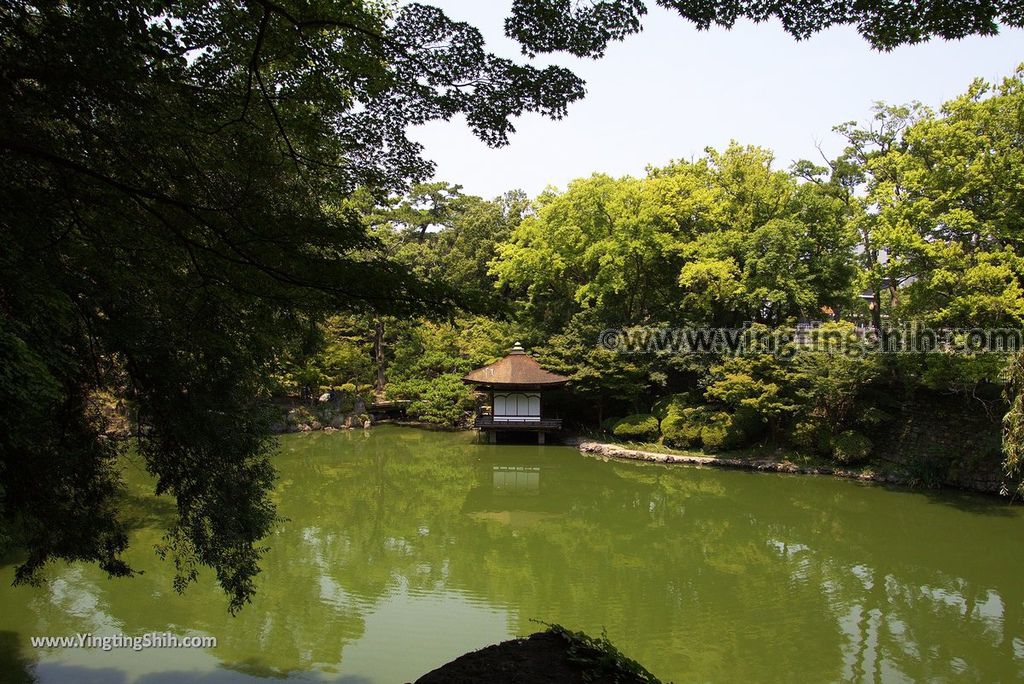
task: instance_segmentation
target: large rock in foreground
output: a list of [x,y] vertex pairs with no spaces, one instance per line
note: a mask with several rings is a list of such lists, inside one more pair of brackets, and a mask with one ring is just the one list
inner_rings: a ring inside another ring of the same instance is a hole
[[419,678],[415,684],[538,684],[542,683],[593,684],[654,684],[660,682],[636,662],[625,657],[604,639],[595,640],[580,633],[572,633],[556,625],[547,631],[489,646],[462,656]]

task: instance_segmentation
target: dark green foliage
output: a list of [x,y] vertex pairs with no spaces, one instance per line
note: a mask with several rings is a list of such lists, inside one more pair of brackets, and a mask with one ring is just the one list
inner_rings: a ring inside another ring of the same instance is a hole
[[867,460],[871,454],[873,446],[870,439],[864,435],[855,431],[849,430],[841,433],[832,439],[833,457],[837,462],[847,465],[859,464]]
[[828,427],[818,420],[804,420],[794,425],[789,436],[790,442],[802,452],[806,454],[831,455],[833,447],[833,435]]
[[750,445],[763,437],[766,431],[766,422],[758,412],[752,408],[744,406],[739,408],[732,414],[730,427],[739,442],[742,446]]
[[691,393],[680,393],[663,397],[655,402],[652,409],[652,413],[658,417],[659,421],[663,421],[675,411],[700,403],[700,401],[694,398]]
[[[1005,391],[1005,397],[1010,406],[1003,419],[1003,450],[1005,454],[1005,469],[1008,475],[1019,480],[1024,472],[1024,355],[1019,355],[1011,363],[1008,370],[1008,382]],[[1024,492],[1024,484],[1020,490]]]
[[389,398],[398,398],[412,400],[406,410],[407,415],[414,419],[446,426],[456,426],[466,421],[467,413],[475,406],[472,392],[461,380],[461,374],[443,374],[429,379],[410,379],[389,384],[386,395]]
[[876,429],[885,419],[885,413],[878,405],[878,399],[872,391],[879,383],[883,368],[877,357],[851,357],[839,353],[817,352],[800,354],[792,362],[791,382],[799,408],[797,418],[790,435],[790,441],[804,452],[822,455],[831,455],[833,451],[833,439],[840,433],[856,425]]
[[902,473],[906,479],[912,486],[936,489],[946,484],[949,471],[948,462],[934,454],[920,454],[915,458],[906,462],[903,466]]
[[0,401],[4,407],[0,414],[0,501],[4,507],[6,540],[28,549],[27,559],[17,570],[16,581],[35,581],[37,572],[52,556],[95,562],[112,575],[123,576],[132,572],[118,556],[127,544],[126,526],[117,518],[114,500],[120,490],[114,443],[99,439],[104,427],[90,408],[90,399],[79,387],[84,373],[79,367],[67,363],[69,353],[62,348],[34,348],[27,342],[37,335],[54,335],[66,345],[76,329],[73,315],[45,317],[45,308],[36,313],[31,327],[0,316]]
[[[545,342],[538,350],[539,359],[546,369],[571,377],[572,392],[590,403],[592,413],[589,419],[603,420],[608,411],[620,416],[638,410],[645,396],[661,384],[649,359],[621,354],[604,348],[596,342],[602,326],[595,319],[596,312],[590,310],[576,313],[561,333],[547,337],[538,332],[537,336]],[[533,316],[528,316],[523,323],[530,328],[542,330],[554,322],[546,320],[533,324]]]
[[724,412],[716,412],[707,416],[706,422],[702,425],[700,433],[701,443],[706,450],[712,452],[735,449],[745,445],[749,438],[743,428],[751,426],[751,419],[748,412],[739,412],[735,415]]
[[639,441],[655,441],[659,435],[659,422],[656,416],[649,414],[634,414],[618,420],[613,426],[611,431],[614,436],[621,439]]
[[755,412],[748,408],[742,408],[733,413],[717,410],[712,405],[698,407],[674,407],[662,422],[661,428],[665,443],[669,445],[684,448],[701,446],[710,453],[740,448],[748,445],[757,440],[763,431],[763,424]]
[[557,624],[540,623],[548,627],[548,632],[559,636],[569,644],[569,655],[576,662],[586,667],[588,680],[619,682],[646,682],[650,684],[661,684],[659,680],[636,661],[629,658],[619,651],[603,631],[601,637],[595,638],[581,632],[575,632]]
[[673,406],[661,423],[661,429],[665,443],[671,446],[684,447],[692,447],[699,446],[701,442],[701,431],[707,419],[708,410],[704,407],[693,407]]
[[600,428],[605,432],[611,434],[615,426],[621,419],[620,417],[612,416],[601,421]]
[[[999,24],[1020,27],[1024,22],[1019,6],[1010,0],[985,0],[977,2],[947,2],[925,3],[902,0],[884,3],[843,0],[825,3],[812,0],[793,0],[771,3],[750,1],[702,0],[657,0],[657,4],[675,11],[702,30],[717,26],[732,28],[739,18],[760,22],[778,19],[786,31],[801,40],[833,25],[851,25],[877,49],[889,50],[899,45],[924,41],[934,37],[956,39],[975,34],[986,35],[997,33]],[[582,4],[561,0],[514,0],[511,17],[506,21],[506,33],[521,43],[528,54],[564,51],[580,56],[600,57],[610,41],[618,41],[641,30],[641,19],[647,12],[647,4],[641,0],[611,0]]]
[[528,110],[559,118],[583,93],[581,81],[560,66],[538,70],[487,54],[478,31],[429,6],[410,4],[392,13],[360,3],[7,2],[0,11],[0,182],[3,192],[0,292],[5,381],[0,458],[3,521],[16,524],[29,554],[17,577],[28,580],[51,558],[97,560],[114,575],[129,572],[118,558],[126,540],[116,514],[117,481],[111,470],[112,447],[97,438],[101,428],[88,418],[88,397],[94,389],[112,390],[134,400],[143,426],[139,447],[161,490],[176,496],[179,517],[166,546],[181,570],[179,588],[203,565],[213,567],[235,610],[251,598],[262,539],[275,521],[267,493],[273,479],[263,404],[281,359],[297,357],[301,385],[313,389],[322,370],[328,383],[365,380],[352,364],[309,369],[296,349],[323,314],[340,309],[406,315],[450,307],[453,291],[425,284],[387,254],[365,228],[351,199],[355,190],[382,199],[432,172],[405,130],[419,123],[461,114],[487,144],[505,143],[515,115]]

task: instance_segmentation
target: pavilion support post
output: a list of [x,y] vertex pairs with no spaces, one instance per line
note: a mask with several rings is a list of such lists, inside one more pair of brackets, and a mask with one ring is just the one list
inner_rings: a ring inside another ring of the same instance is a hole
[[540,445],[544,445],[545,443],[545,433],[541,431],[537,433],[538,437],[538,444]]
[[496,444],[497,442],[497,435],[496,431],[488,431],[488,442],[491,444]]

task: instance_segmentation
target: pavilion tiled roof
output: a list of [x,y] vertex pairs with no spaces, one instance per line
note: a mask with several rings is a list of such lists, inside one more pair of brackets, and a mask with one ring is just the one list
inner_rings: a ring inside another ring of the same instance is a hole
[[489,365],[470,372],[463,378],[464,382],[482,385],[511,386],[555,387],[568,383],[569,378],[543,369],[537,361],[526,353],[521,346],[517,343],[507,356]]

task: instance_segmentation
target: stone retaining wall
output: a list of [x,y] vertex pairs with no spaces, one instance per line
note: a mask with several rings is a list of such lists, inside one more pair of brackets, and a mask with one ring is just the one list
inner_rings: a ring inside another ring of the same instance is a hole
[[[694,454],[670,454],[629,449],[617,445],[588,441],[584,441],[576,445],[580,452],[601,457],[643,461],[655,463],[678,464],[747,470],[752,471],[812,475],[825,475],[855,480],[902,485],[912,485],[917,483],[900,476],[880,473],[868,469],[854,470],[828,466],[802,466],[786,461],[775,461],[764,459],[745,459],[705,456]],[[988,493],[999,493],[1002,486],[1001,480],[993,486],[990,481],[986,480],[979,483],[983,487],[970,487],[971,482],[966,482],[959,488]]]

